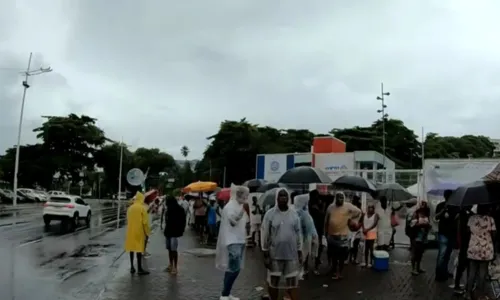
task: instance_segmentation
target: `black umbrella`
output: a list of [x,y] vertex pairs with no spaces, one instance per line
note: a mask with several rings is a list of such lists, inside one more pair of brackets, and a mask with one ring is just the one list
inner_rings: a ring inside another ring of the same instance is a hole
[[331,184],[336,188],[362,192],[375,193],[376,189],[377,189],[375,185],[370,181],[360,176],[343,175],[337,179]]
[[408,200],[413,198],[415,197],[404,188],[404,187],[397,183],[391,183],[387,184],[383,184],[377,187],[376,194],[376,198],[384,197],[390,202],[400,202]]
[[459,187],[454,191],[452,193],[447,203],[447,205],[464,207],[469,206],[485,204],[494,204],[500,202],[500,181],[474,181],[476,182],[469,183]]
[[[269,210],[270,208],[274,207],[276,199],[276,195],[279,190],[281,190],[281,188],[276,187],[278,188],[274,188],[267,191],[259,197],[257,204],[265,211]],[[291,195],[294,191],[290,189],[286,188],[285,188],[287,192]]]
[[266,183],[266,181],[262,179],[252,179],[244,182],[242,185],[248,187],[251,193],[252,192],[256,192],[257,189]]
[[322,183],[330,183],[332,182],[328,175],[321,170],[316,168],[305,166],[301,166],[286,171],[280,178],[277,183],[294,184],[301,184]]
[[288,188],[286,184],[280,183],[267,183],[263,185],[262,185],[258,188],[256,190],[257,193],[264,193],[272,189],[280,187],[284,188]]

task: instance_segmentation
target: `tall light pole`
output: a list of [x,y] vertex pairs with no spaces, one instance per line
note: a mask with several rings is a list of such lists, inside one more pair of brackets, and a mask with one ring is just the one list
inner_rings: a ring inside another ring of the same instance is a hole
[[25,75],[25,79],[22,83],[24,89],[22,98],[21,107],[18,130],[16,150],[15,163],[13,185],[14,183],[13,190],[13,206],[17,206],[17,199],[18,177],[19,166],[20,146],[22,129],[25,101],[27,90],[30,86],[29,87],[28,80],[29,76],[33,76],[38,75],[45,73],[51,72],[52,70],[50,67],[46,68],[42,68],[34,70],[30,70],[32,59],[32,52],[29,56],[28,66],[26,70],[23,74]]
[[117,197],[116,197],[118,202],[117,205],[117,228],[119,228],[120,224],[120,216],[121,202],[120,197],[121,199],[122,182],[123,164],[123,157],[124,147],[123,138],[121,139],[120,148],[120,153],[118,183],[118,190]]
[[384,92],[384,86],[382,82],[381,85],[381,94],[376,99],[381,101],[381,109],[377,110],[377,112],[381,114],[382,126],[382,140],[383,146],[382,144],[383,158],[383,166],[385,170],[386,156],[386,137],[385,124],[388,117],[388,114],[384,111],[386,111],[387,106],[385,103],[385,96],[389,96],[391,94],[388,92]]

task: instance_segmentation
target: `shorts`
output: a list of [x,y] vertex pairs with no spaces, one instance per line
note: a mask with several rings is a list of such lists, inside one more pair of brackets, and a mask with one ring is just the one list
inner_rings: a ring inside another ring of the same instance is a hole
[[243,258],[243,253],[245,249],[245,244],[231,244],[227,246],[227,248],[229,257],[228,261],[227,272],[235,273],[240,271]]
[[166,246],[167,250],[172,251],[177,251],[178,247],[178,238],[176,237],[167,237],[166,240]]
[[298,276],[300,268],[298,261],[294,260],[272,260],[269,269],[269,276],[274,277],[278,277],[289,278]]

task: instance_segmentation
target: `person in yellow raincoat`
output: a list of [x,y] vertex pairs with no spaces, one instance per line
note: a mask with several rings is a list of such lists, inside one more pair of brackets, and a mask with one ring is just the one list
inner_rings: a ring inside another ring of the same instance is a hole
[[137,258],[138,275],[146,275],[150,273],[142,268],[142,260],[147,238],[151,233],[148,214],[144,204],[145,197],[143,193],[137,192],[132,203],[127,210],[127,227],[125,243],[125,251],[129,252],[131,268],[130,271],[133,275],[136,271],[134,264],[134,254]]

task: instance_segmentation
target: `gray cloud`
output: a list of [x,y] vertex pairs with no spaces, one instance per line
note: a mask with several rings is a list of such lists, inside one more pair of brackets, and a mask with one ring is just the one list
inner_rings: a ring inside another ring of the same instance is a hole
[[15,7],[9,7],[9,3],[0,4],[0,105],[4,118],[0,118],[0,151],[14,144],[22,89],[21,78],[14,69],[25,69],[28,52],[33,51],[38,64],[50,63],[55,71],[35,78],[28,93],[23,141],[33,143],[34,137],[29,131],[40,124],[42,114],[86,113],[99,119],[99,124],[113,140],[122,138],[133,146],[158,147],[179,157],[182,144],[192,148],[192,157],[200,157],[207,143],[206,137],[216,132],[221,120],[246,118],[255,123],[286,128],[307,128],[320,134],[337,127],[369,124],[378,117],[376,111],[380,104],[375,100],[382,80],[391,95],[387,100],[389,116],[401,119],[419,134],[421,127],[444,135],[479,134],[498,136],[499,113],[493,108],[500,95],[499,81],[500,47],[494,35],[500,24],[495,14],[500,8],[500,2],[483,1],[481,6],[465,1],[450,0],[432,1],[360,1],[347,3],[343,1],[228,1],[104,1],[44,1],[26,0]]

